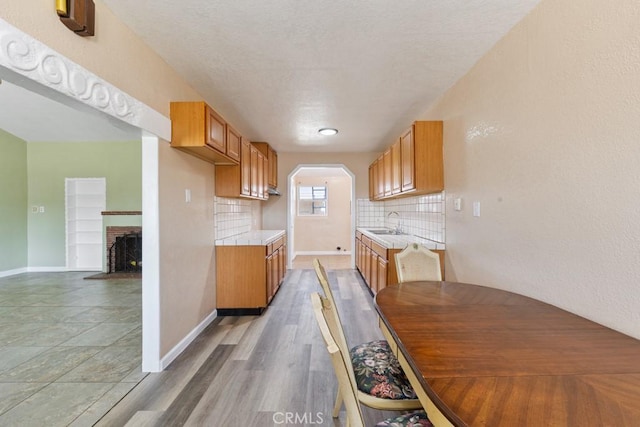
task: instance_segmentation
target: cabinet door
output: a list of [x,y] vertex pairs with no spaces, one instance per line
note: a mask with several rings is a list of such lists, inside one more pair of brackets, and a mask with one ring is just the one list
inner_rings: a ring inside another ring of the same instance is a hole
[[251,164],[250,171],[251,176],[250,183],[250,196],[254,197],[258,197],[258,165],[257,167],[258,159],[258,152],[257,148],[250,144],[250,166]]
[[369,287],[375,295],[378,291],[378,255],[372,251],[371,254],[371,263],[370,280]]
[[391,186],[392,184],[391,193],[393,194],[397,194],[401,192],[401,176],[402,172],[401,155],[401,144],[399,140],[391,146]]
[[257,154],[256,167],[257,189],[257,193],[256,197],[261,198],[259,199],[264,199],[266,194],[265,189],[265,158],[263,154],[258,151]]
[[226,154],[231,158],[238,161],[240,160],[241,139],[241,135],[233,128],[227,124],[227,135],[226,133],[227,139]]
[[273,254],[273,266],[272,271],[273,291],[272,295],[278,290],[280,282],[280,254],[281,256],[280,250],[276,250]]
[[364,271],[363,275],[366,283],[368,286],[371,281],[370,277],[371,263],[371,250],[369,247],[365,246],[364,267]]
[[384,197],[384,169],[383,158],[382,156],[375,162],[374,166],[377,170],[376,187],[376,201]]
[[223,118],[214,111],[214,110],[207,106],[206,122],[207,136],[206,144],[222,153],[226,153],[226,123]]
[[277,162],[278,164],[277,153],[273,149],[269,147],[268,156],[269,171],[268,176],[269,176],[268,181],[268,185],[272,187],[276,188],[278,183],[277,176]]
[[412,127],[402,135],[400,139],[401,153],[401,191],[407,191],[415,189],[415,171],[414,162],[415,157],[414,136],[413,127]]
[[273,256],[269,255],[266,259],[266,271],[267,293],[267,300],[270,302],[275,292],[275,287],[273,279]]
[[241,175],[241,182],[240,191],[241,195],[247,196],[251,196],[251,145],[249,141],[242,139],[241,142],[241,157],[240,161]]
[[379,292],[387,286],[387,281],[388,261],[382,257],[378,257],[378,269],[377,292]]
[[383,153],[383,171],[384,177],[383,181],[384,185],[384,193],[383,193],[385,197],[391,195],[392,187],[392,176],[391,169],[392,165],[391,158],[391,149],[390,147]]

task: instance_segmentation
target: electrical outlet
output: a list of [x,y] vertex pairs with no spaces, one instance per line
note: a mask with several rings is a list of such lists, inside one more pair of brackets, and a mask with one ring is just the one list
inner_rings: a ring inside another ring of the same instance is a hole
[[42,213],[46,212],[45,211],[45,207],[44,206],[40,206],[39,208],[39,212]]

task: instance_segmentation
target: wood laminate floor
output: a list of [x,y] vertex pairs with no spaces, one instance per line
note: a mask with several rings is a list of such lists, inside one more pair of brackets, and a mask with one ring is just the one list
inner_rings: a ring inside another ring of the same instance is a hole
[[[96,425],[101,426],[299,426],[307,425],[320,426],[344,425],[345,415],[343,411],[338,421],[331,418],[337,384],[330,360],[313,316],[309,294],[321,290],[313,271],[309,269],[290,270],[271,305],[262,316],[228,317],[217,318],[164,372],[149,374]],[[371,297],[355,270],[329,270],[328,274],[335,293],[348,341],[352,344],[381,338]],[[364,408],[366,425],[370,425],[396,413]]]

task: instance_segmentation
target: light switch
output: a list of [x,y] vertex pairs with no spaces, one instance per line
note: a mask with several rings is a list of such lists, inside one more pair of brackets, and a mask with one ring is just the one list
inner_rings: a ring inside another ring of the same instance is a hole
[[186,203],[190,203],[191,201],[191,190],[189,189],[185,189],[185,201]]
[[37,206],[32,206],[31,211],[33,213],[38,213],[39,207]]
[[39,208],[39,212],[42,213],[46,212],[45,211],[45,207],[44,206],[40,206]]
[[455,198],[454,201],[454,210],[457,211],[461,211],[462,207],[462,202],[461,198]]
[[480,203],[479,201],[475,201],[474,203],[473,201],[473,216],[476,217],[480,217]]

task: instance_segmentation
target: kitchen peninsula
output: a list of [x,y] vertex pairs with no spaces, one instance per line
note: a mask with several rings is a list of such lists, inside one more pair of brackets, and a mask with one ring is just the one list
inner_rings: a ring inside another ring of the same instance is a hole
[[286,273],[287,246],[285,230],[260,230],[240,234],[232,237],[215,241],[216,251],[217,311],[219,315],[250,315],[261,314],[266,308],[276,293]]

